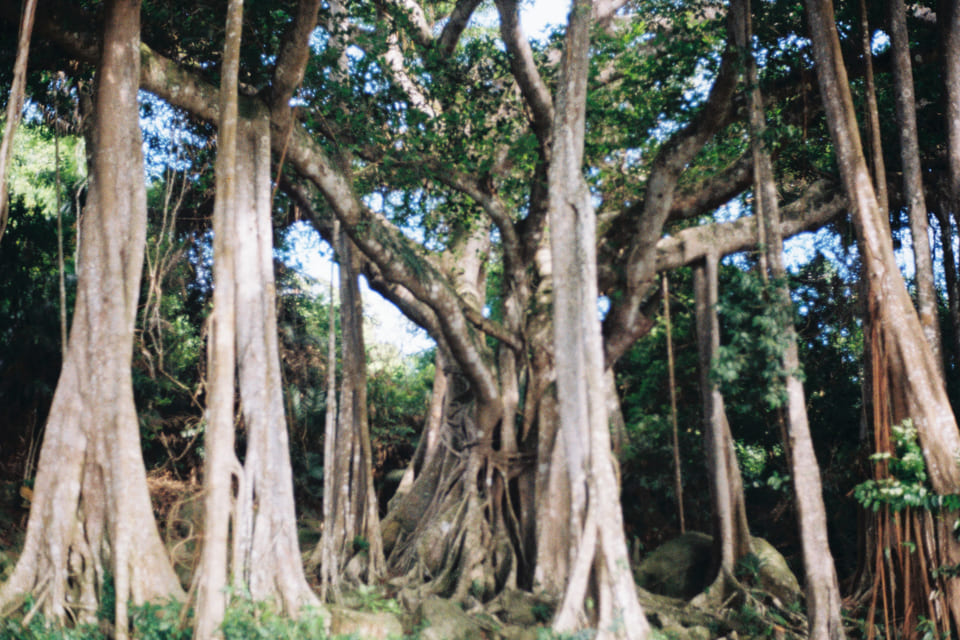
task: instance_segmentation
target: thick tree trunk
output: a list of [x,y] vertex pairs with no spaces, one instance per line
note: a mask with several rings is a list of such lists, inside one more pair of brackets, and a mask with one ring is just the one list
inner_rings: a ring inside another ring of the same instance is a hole
[[[489,598],[506,584],[516,583],[518,567],[517,522],[516,506],[511,504],[505,490],[521,462],[516,452],[515,435],[509,436],[505,409],[509,395],[486,402],[440,341],[438,363],[443,365],[441,386],[435,387],[434,404],[442,399],[443,407],[438,430],[426,429],[421,446],[423,460],[408,490],[391,502],[391,508],[383,523],[384,547],[388,555],[387,563],[390,573],[409,574],[416,580],[430,579],[425,591],[449,596],[460,601]],[[452,287],[475,309],[482,308],[485,298],[485,260],[489,246],[489,231],[481,226],[452,241]]]
[[742,479],[725,410],[723,397],[716,384],[711,381],[710,370],[719,350],[719,324],[716,312],[718,293],[717,257],[711,254],[705,261],[694,266],[694,287],[701,390],[703,401],[703,425],[711,498],[714,543],[713,566],[710,571],[733,575],[736,562],[751,552],[751,537],[746,516]]
[[888,0],[888,13],[892,46],[894,91],[900,140],[900,151],[903,173],[904,194],[907,202],[913,248],[917,288],[917,303],[920,322],[942,376],[943,364],[941,353],[941,341],[933,267],[928,231],[928,212],[924,196],[918,138],[913,77],[906,20],[906,10],[903,0]]
[[276,315],[270,170],[270,128],[266,118],[258,117],[246,123],[238,139],[238,173],[245,178],[238,181],[234,268],[237,278],[236,302],[238,382],[246,440],[243,474],[240,478],[232,554],[234,583],[249,589],[254,600],[273,600],[284,612],[297,615],[303,606],[319,602],[306,581],[300,557],[287,433],[285,425]]
[[[892,379],[898,383],[903,406],[917,428],[931,483],[938,494],[951,494],[960,491],[960,469],[956,464],[956,452],[960,450],[960,434],[943,386],[939,384],[937,367],[895,261],[888,221],[879,209],[866,167],[853,110],[853,105],[841,56],[831,0],[807,0],[807,11],[821,92],[843,182],[854,211],[854,220],[869,287],[869,303],[879,324],[879,333],[888,358]],[[955,565],[960,561],[960,545],[952,535],[948,519],[939,519],[937,532],[939,557],[931,560],[932,566]],[[960,623],[960,584],[955,580],[947,580],[945,586],[946,605],[955,624]]]
[[98,68],[93,119],[88,144],[90,187],[80,232],[83,238],[78,263],[78,292],[71,338],[48,420],[39,463],[24,550],[10,579],[0,588],[0,610],[7,612],[32,593],[43,611],[54,620],[93,620],[106,578],[112,574],[116,592],[116,637],[127,638],[127,604],[183,595],[154,523],[139,443],[139,425],[133,399],[131,368],[134,329],[145,241],[146,210],[137,91],[139,76],[139,1],[116,0],[106,4],[103,54]]
[[[236,352],[236,373],[214,360],[216,378],[211,381],[219,427],[217,467],[207,468],[208,516],[223,517],[223,506],[231,504],[230,485],[236,481],[236,502],[233,508],[229,563],[227,559],[224,523],[208,520],[207,526],[216,526],[217,538],[205,544],[198,604],[197,637],[215,637],[225,601],[206,589],[231,582],[237,594],[245,594],[257,601],[271,601],[283,612],[296,616],[305,605],[319,605],[306,580],[300,558],[280,369],[276,317],[271,214],[269,122],[264,117],[255,117],[239,126],[236,144],[235,208],[233,216],[226,216],[218,232],[228,250],[220,254],[223,279],[214,282],[221,300],[232,301],[232,315],[215,316],[220,334],[214,334],[213,354]],[[242,465],[225,445],[232,443],[234,413],[233,400],[237,385],[245,436],[245,453]],[[226,493],[224,504],[212,504],[213,486]]]
[[[637,599],[624,533],[617,481],[611,451],[604,379],[604,354],[597,308],[595,218],[590,195],[581,170],[585,129],[586,90],[593,3],[589,0],[576,0],[570,13],[552,129],[551,165],[548,174],[550,197],[549,213],[554,295],[554,334],[560,426],[571,496],[568,525],[573,545],[570,549],[570,569],[562,601],[553,622],[554,630],[567,631],[595,624],[598,638],[646,638],[649,626]],[[591,609],[585,605],[590,593],[597,607]]]

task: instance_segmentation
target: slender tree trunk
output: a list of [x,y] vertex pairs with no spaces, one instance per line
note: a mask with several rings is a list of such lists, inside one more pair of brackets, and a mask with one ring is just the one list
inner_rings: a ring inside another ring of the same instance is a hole
[[0,590],[0,611],[7,613],[31,593],[48,617],[63,622],[68,616],[85,622],[94,619],[107,574],[112,574],[116,592],[115,633],[118,638],[127,638],[127,604],[183,595],[153,520],[139,441],[139,425],[133,399],[131,368],[133,339],[146,233],[146,207],[138,107],[140,2],[133,0],[114,0],[105,6],[104,46],[97,74],[94,110],[88,141],[90,184],[81,229],[84,239],[78,262],[78,291],[71,338],[46,427],[24,548],[13,574]]
[[958,278],[958,265],[952,242],[954,237],[949,207],[947,203],[939,203],[934,212],[937,218],[940,229],[940,239],[943,256],[943,264],[951,331],[952,335],[955,366],[960,366],[960,278]]
[[[336,340],[336,317],[334,313],[335,267],[331,260],[330,289],[330,301],[328,321],[328,347],[327,356],[325,428],[324,433],[324,490],[323,513],[324,532],[308,563],[310,571],[320,564],[320,600],[325,603],[329,592],[335,601],[339,601],[339,584],[340,558],[334,543],[337,537],[334,533],[335,506],[333,497],[336,491],[334,466],[337,429]],[[335,220],[333,226],[333,238],[339,237],[339,221]]]
[[[593,5],[590,0],[575,0],[569,19],[555,110],[551,164],[548,174],[550,190],[550,219],[554,296],[554,327],[559,415],[571,494],[569,526],[574,544],[571,548],[571,568],[561,605],[552,624],[560,632],[582,627],[588,620],[596,625],[598,638],[646,638],[649,626],[638,603],[624,535],[618,483],[615,476],[605,402],[603,347],[597,310],[595,216],[582,170],[589,47]],[[584,609],[589,590],[594,593],[595,611]]]
[[873,171],[874,187],[879,206],[882,212],[889,212],[885,165],[883,155],[876,90],[873,66],[872,39],[872,33],[869,23],[866,6],[866,0],[859,0],[859,13],[861,36],[861,52],[864,66],[865,92],[865,101],[869,158]]
[[695,302],[701,390],[703,399],[703,427],[711,496],[714,544],[714,565],[711,571],[732,575],[737,561],[751,552],[751,537],[746,516],[742,481],[722,396],[717,386],[710,378],[711,365],[719,350],[719,324],[716,311],[718,293],[717,256],[711,255],[694,267]]
[[[768,265],[776,290],[775,299],[770,302],[781,307],[784,319],[785,343],[782,362],[786,407],[787,444],[803,553],[806,584],[806,595],[810,637],[818,639],[843,638],[840,595],[835,568],[829,546],[819,466],[816,459],[809,427],[804,389],[798,375],[801,367],[797,346],[797,338],[793,323],[793,308],[784,264],[779,205],[771,158],[764,144],[766,123],[755,58],[749,49],[752,29],[749,11],[743,11],[738,32],[739,43],[745,52],[748,84],[751,88],[749,122],[754,168],[755,213],[758,219],[758,226],[766,229],[767,243],[765,250]],[[883,179],[882,160],[878,151],[878,181]],[[866,55],[869,61],[870,52],[867,46]]]
[[243,6],[242,0],[232,0],[228,6],[225,43],[220,91],[220,116],[217,139],[218,149],[215,165],[216,190],[213,220],[213,274],[215,285],[208,343],[207,429],[205,435],[206,460],[204,474],[204,534],[196,577],[196,615],[194,621],[194,636],[200,640],[218,637],[227,604],[229,530],[233,511],[231,507],[233,475],[237,465],[234,448],[236,341],[235,319],[236,309],[236,275],[233,270],[234,260],[233,226],[237,213],[237,136],[238,124],[237,89]]
[[33,26],[37,0],[27,0],[22,6],[22,14],[12,83],[6,111],[6,121],[2,140],[0,140],[0,239],[2,239],[8,220],[7,178],[13,157],[13,140],[20,121],[24,100],[26,74],[30,42]]
[[[944,92],[943,102],[946,123],[948,168],[947,172],[946,207],[941,207],[945,216],[960,227],[960,0],[939,0],[937,13],[939,29],[942,41],[941,50],[943,62]],[[954,295],[951,305],[951,316],[953,323],[955,358],[956,364],[960,365],[960,284],[948,291]],[[952,240],[951,225],[941,223],[944,246]]]
[[941,0],[938,4],[938,27],[941,33],[942,41],[941,51],[944,63],[944,101],[947,136],[947,148],[948,170],[947,190],[949,201],[949,211],[960,226],[960,0]]
[[887,5],[892,47],[894,90],[899,132],[904,191],[907,202],[913,248],[917,287],[917,302],[920,322],[942,376],[943,370],[943,359],[941,353],[941,340],[931,250],[928,233],[928,212],[924,196],[918,139],[913,77],[906,20],[906,10],[903,0],[889,0]]
[[[854,220],[869,286],[869,303],[875,311],[893,380],[898,382],[906,415],[911,417],[918,432],[931,483],[938,494],[951,494],[960,491],[960,472],[955,457],[960,448],[960,434],[943,386],[937,383],[938,370],[896,263],[887,219],[879,209],[866,167],[853,110],[853,103],[841,57],[832,2],[828,0],[807,0],[807,11],[821,92],[843,182],[854,211]],[[960,559],[960,545],[952,535],[947,519],[940,519],[936,533],[939,557],[933,560],[936,566],[957,564]],[[946,605],[955,625],[960,623],[960,586],[954,579],[945,582]]]
[[681,533],[686,532],[684,511],[682,474],[678,432],[678,416],[675,371],[670,304],[670,295],[667,272],[662,274],[662,291],[664,306],[664,315],[666,327],[666,341],[668,361],[668,380],[670,396],[671,414],[672,448],[674,468],[674,486],[677,507],[679,528]]

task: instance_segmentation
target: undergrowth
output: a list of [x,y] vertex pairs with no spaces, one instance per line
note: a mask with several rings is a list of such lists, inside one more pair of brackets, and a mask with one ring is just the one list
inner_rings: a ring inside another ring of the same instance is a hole
[[[261,639],[306,640],[326,640],[324,621],[319,612],[307,610],[296,620],[277,612],[269,603],[256,603],[246,599],[235,599],[228,608],[221,626],[225,640],[257,640]],[[101,607],[99,623],[71,626],[54,625],[39,615],[32,617],[27,625],[23,625],[24,615],[12,616],[0,621],[0,640],[108,640],[112,635],[111,623],[104,619],[106,607]],[[165,604],[149,604],[130,608],[131,636],[140,640],[189,640],[192,636],[192,618],[189,614],[184,618],[181,603],[171,601]]]

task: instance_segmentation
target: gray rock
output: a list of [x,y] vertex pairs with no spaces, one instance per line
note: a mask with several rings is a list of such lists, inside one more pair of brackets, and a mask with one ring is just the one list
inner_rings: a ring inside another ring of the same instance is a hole
[[469,616],[454,602],[433,596],[426,599],[421,603],[418,609],[418,618],[423,626],[420,636],[422,640],[484,640],[485,635],[479,624]]
[[656,594],[688,600],[704,590],[712,576],[707,576],[712,550],[712,536],[699,532],[688,532],[665,543],[650,553],[641,563],[637,571],[637,582],[644,589]]
[[392,613],[384,611],[371,612],[337,607],[330,607],[330,627],[329,634],[334,637],[341,636],[352,636],[368,640],[399,640],[405,634],[400,620]]
[[768,542],[762,538],[754,537],[752,541],[752,551],[760,561],[758,580],[762,588],[788,606],[802,600],[803,593],[796,577],[790,569],[784,557]]

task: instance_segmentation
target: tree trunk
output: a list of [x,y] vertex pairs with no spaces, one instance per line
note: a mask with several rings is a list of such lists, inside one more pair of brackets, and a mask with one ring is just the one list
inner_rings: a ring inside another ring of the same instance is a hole
[[[918,431],[931,483],[938,494],[951,494],[960,491],[960,469],[956,464],[955,455],[960,449],[960,434],[943,386],[939,384],[937,368],[895,260],[888,221],[879,209],[866,167],[853,110],[853,104],[841,55],[831,0],[807,0],[807,11],[821,92],[843,182],[854,211],[854,221],[869,287],[869,304],[879,324],[879,334],[887,354],[892,379],[898,382],[906,415],[910,416]],[[931,566],[954,565],[960,561],[960,545],[952,535],[948,519],[940,519],[937,525],[938,558],[931,559]],[[960,622],[960,586],[954,579],[945,582],[946,604],[955,625]]]
[[234,449],[236,342],[236,274],[233,269],[234,261],[233,225],[237,214],[237,144],[238,122],[237,89],[243,6],[242,0],[232,0],[228,6],[223,67],[220,90],[220,115],[217,139],[218,148],[215,166],[216,189],[213,220],[213,276],[215,285],[208,343],[207,429],[205,435],[206,462],[204,472],[204,532],[200,558],[194,579],[197,585],[194,627],[194,635],[200,640],[217,637],[227,604],[229,532],[232,515],[233,477],[237,465]]
[[431,399],[421,435],[416,449],[388,506],[388,511],[392,511],[395,504],[410,491],[415,481],[429,464],[437,450],[443,422],[443,409],[447,386],[447,380],[444,370],[446,366],[442,348],[438,345],[435,357],[435,370],[431,394]]
[[[787,443],[804,563],[809,634],[811,638],[824,639],[843,638],[840,595],[835,568],[829,545],[819,466],[816,459],[809,427],[804,390],[798,374],[801,369],[793,320],[793,305],[786,281],[787,273],[784,265],[779,204],[771,157],[764,144],[766,124],[755,59],[749,48],[752,38],[750,13],[743,10],[738,40],[745,51],[748,84],[751,88],[749,122],[754,169],[755,214],[758,220],[758,228],[765,229],[767,263],[775,289],[774,299],[770,303],[779,306],[782,313],[785,342],[782,361],[786,408]],[[882,159],[877,157],[878,180],[883,180]],[[869,60],[870,52],[868,46],[865,52]]]
[[907,202],[913,248],[917,287],[917,302],[920,322],[942,377],[943,361],[941,354],[941,341],[933,267],[928,231],[928,213],[924,196],[919,150],[913,77],[906,20],[906,10],[903,0],[888,0],[888,13],[892,46],[894,91],[900,140],[900,152],[903,171],[904,194]]
[[953,239],[954,235],[948,203],[938,203],[935,212],[940,228],[940,240],[943,256],[944,277],[947,296],[948,310],[953,343],[954,361],[954,366],[960,366],[960,280],[956,255],[953,248]]
[[[326,403],[324,437],[324,492],[323,513],[324,533],[307,563],[308,571],[313,572],[320,565],[320,600],[325,603],[330,593],[335,601],[339,600],[339,585],[340,559],[334,542],[337,538],[334,532],[335,512],[335,475],[332,471],[337,433],[336,350],[336,317],[334,313],[335,267],[331,261],[330,288],[330,304],[328,318],[328,340],[326,386]],[[332,236],[336,238],[340,233],[338,221],[334,220]]]
[[[339,569],[339,576],[323,567],[322,574],[325,588],[333,587],[335,594],[338,590],[337,583],[352,557],[359,556],[366,559],[349,580],[364,579],[370,583],[383,573],[385,562],[376,494],[374,489],[366,391],[366,358],[362,327],[362,305],[358,283],[356,249],[344,232],[340,231],[335,239],[340,269],[340,287],[341,347],[342,377],[339,406],[332,446],[325,448],[324,472],[329,475],[331,492],[324,495],[325,511],[333,519],[324,523],[325,531],[320,543],[322,557]],[[358,549],[355,544],[361,539],[367,543],[366,549]],[[328,512],[326,501],[332,502]]]
[[751,552],[751,538],[746,515],[742,481],[722,396],[717,386],[710,378],[710,370],[719,350],[719,325],[716,312],[718,289],[716,256],[711,255],[694,267],[694,287],[701,390],[703,399],[703,426],[712,508],[714,547],[712,572],[733,574],[736,562]]
[[679,529],[681,534],[686,532],[683,498],[683,489],[681,459],[679,445],[677,397],[676,389],[675,364],[673,349],[672,327],[670,306],[669,277],[665,271],[662,276],[662,294],[663,298],[668,362],[668,379],[671,409],[671,422],[674,481],[674,487],[678,518]]
[[88,144],[90,187],[80,232],[83,236],[78,263],[78,289],[71,338],[46,427],[24,548],[13,574],[0,591],[0,610],[8,612],[33,593],[39,607],[52,619],[94,620],[104,583],[112,573],[116,596],[116,637],[127,638],[127,604],[183,595],[167,557],[153,518],[139,442],[139,425],[133,399],[131,368],[134,331],[145,242],[146,203],[137,98],[139,75],[139,1],[113,0],[105,8],[104,46],[97,74],[94,110]]
[[[553,623],[554,630],[563,632],[595,624],[598,638],[646,638],[649,628],[637,598],[627,550],[619,501],[619,488],[611,452],[604,380],[604,355],[597,307],[595,217],[590,194],[581,171],[585,128],[586,91],[593,3],[589,0],[576,0],[570,13],[552,129],[551,164],[548,173],[550,200],[549,214],[554,294],[554,334],[560,426],[571,496],[568,525],[573,544],[570,549],[571,567],[562,601]],[[591,592],[596,608],[584,607]]]
[[[210,370],[217,371],[210,387],[218,392],[210,400],[217,403],[219,457],[217,467],[207,469],[208,496],[213,493],[211,484],[226,492],[225,504],[208,504],[208,515],[223,516],[216,509],[230,504],[230,486],[236,481],[236,502],[233,509],[229,565],[223,524],[207,519],[206,526],[217,525],[217,539],[205,544],[201,576],[208,585],[225,585],[228,577],[237,594],[249,595],[254,601],[271,601],[282,611],[295,617],[305,605],[320,605],[305,579],[298,543],[292,477],[284,412],[276,318],[271,213],[269,121],[257,114],[239,126],[236,141],[235,209],[233,216],[226,216],[216,235],[222,239],[226,249],[220,256],[223,280],[214,280],[217,293],[234,305],[214,318],[223,334],[215,334],[214,354],[236,352],[236,372],[214,359]],[[201,586],[198,604],[197,636],[204,638],[214,637],[219,621],[215,617],[225,603]],[[246,449],[242,465],[226,445],[232,442],[234,390],[238,387]],[[205,613],[208,602],[212,613]]]
[[[940,0],[937,6],[938,26],[942,41],[941,50],[943,62],[944,90],[943,104],[947,131],[947,153],[948,167],[947,174],[946,205],[942,213],[960,227],[960,0]],[[951,311],[953,322],[955,357],[956,363],[960,365],[960,285],[950,291],[954,294],[953,303],[957,310],[955,314]],[[944,239],[952,239],[951,225],[941,225]]]
[[3,236],[8,219],[7,177],[13,157],[13,140],[20,120],[23,107],[28,56],[37,0],[27,0],[22,6],[22,13],[13,78],[7,105],[4,131],[0,146],[0,240]]
[[859,0],[859,13],[861,36],[861,53],[864,66],[865,94],[865,103],[869,152],[868,158],[872,165],[873,171],[874,187],[879,206],[882,212],[889,212],[889,203],[886,180],[885,162],[884,162],[873,66],[872,39],[872,34],[869,23],[866,6],[866,0]]
[[[508,393],[492,402],[484,400],[441,340],[438,344],[438,364],[442,364],[442,383],[435,387],[433,403],[444,402],[438,430],[426,429],[417,456],[423,459],[408,490],[391,502],[391,507],[382,524],[388,570],[395,574],[408,574],[414,582],[429,579],[422,592],[446,595],[460,601],[487,599],[506,584],[517,582],[519,538],[516,509],[505,492],[522,461],[516,452],[516,435],[508,435],[509,421],[505,415]],[[485,260],[489,246],[489,230],[481,225],[451,240],[451,286],[473,309],[482,309],[485,299]]]
[[319,603],[305,580],[297,535],[296,518],[280,369],[272,243],[270,172],[270,131],[267,119],[261,116],[245,123],[238,140],[238,181],[234,268],[237,278],[236,302],[238,383],[243,420],[246,431],[246,453],[238,490],[236,524],[233,537],[233,575],[235,583],[247,588],[254,600],[273,600],[284,612],[297,615],[303,606]]

